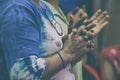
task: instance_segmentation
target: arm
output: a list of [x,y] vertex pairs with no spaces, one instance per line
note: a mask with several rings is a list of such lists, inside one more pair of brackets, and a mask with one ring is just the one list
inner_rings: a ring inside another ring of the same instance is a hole
[[[3,24],[4,24],[1,29],[1,41],[3,50],[5,54],[6,64],[10,66],[7,66],[11,79],[35,79],[33,80],[37,79],[37,80],[41,77],[51,76],[51,72],[53,74],[61,69],[63,65],[62,61],[58,56],[57,54],[44,58],[40,57],[38,53],[39,53],[39,45],[40,37],[35,14],[32,12],[35,12],[28,9],[29,8],[25,8],[22,6],[13,6],[15,7],[8,11],[8,13],[4,18]],[[65,46],[64,44],[64,49],[63,49],[61,54],[63,55],[66,63],[70,63],[79,61],[81,58],[88,50],[86,47],[87,41],[86,43],[83,39],[82,41],[80,37],[77,33],[77,35],[72,34],[68,40],[67,39]],[[82,45],[77,45],[79,43]],[[8,24],[5,24],[6,23]],[[43,73],[44,72],[46,73]]]
[[35,17],[33,12],[30,12],[30,10],[21,6],[18,6],[14,5],[15,7],[10,9],[7,14],[6,12],[5,15],[3,19],[3,24],[1,28],[1,41],[0,41],[2,45],[3,51],[5,56],[7,67],[9,71],[9,74],[12,80],[17,79],[37,79],[41,77],[45,69],[45,72],[43,76],[45,75],[49,75],[51,71],[55,72],[59,71],[60,68],[62,68],[62,63],[60,59],[57,54],[50,57],[44,58],[38,56],[39,50],[38,52],[39,41],[40,41],[38,29],[36,25],[37,25],[37,22],[35,22],[36,17]]

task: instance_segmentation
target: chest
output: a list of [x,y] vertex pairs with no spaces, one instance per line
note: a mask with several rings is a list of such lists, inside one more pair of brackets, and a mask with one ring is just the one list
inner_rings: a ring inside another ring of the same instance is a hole
[[62,36],[58,34],[60,30],[59,31],[60,28],[57,29],[55,28],[56,26],[53,27],[53,25],[51,25],[50,21],[43,17],[42,18],[42,25],[39,27],[41,27],[40,32],[40,39],[41,37],[40,41],[39,50],[40,56],[48,56],[52,55],[61,49],[62,49],[63,45],[62,40]]

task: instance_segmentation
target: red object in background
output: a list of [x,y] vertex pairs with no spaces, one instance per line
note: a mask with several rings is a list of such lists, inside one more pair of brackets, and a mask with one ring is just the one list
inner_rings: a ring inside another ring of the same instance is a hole
[[[111,61],[111,63],[114,67],[118,75],[119,73],[120,75],[120,45],[114,45],[116,46],[112,46],[104,48],[103,49],[101,52],[101,54],[104,60],[106,60],[108,60],[110,63]],[[101,66],[101,74],[103,79],[101,80],[107,80],[104,67],[104,61],[103,62]]]
[[98,74],[95,69],[90,66],[91,65],[84,64],[83,67],[87,69],[87,70],[95,79],[96,80],[101,80]]
[[111,61],[115,60],[116,58],[120,57],[119,55],[120,51],[120,46],[110,46],[112,47],[107,47],[102,50],[101,55],[105,58]]
[[[88,64],[84,64],[83,66],[92,76],[92,78],[93,76],[95,80],[107,80],[105,69],[104,66],[105,68],[104,61],[104,60],[108,60],[110,63],[111,61],[111,63],[114,67],[119,77],[120,73],[120,45],[114,45],[116,46],[112,46],[104,48],[103,49],[101,52],[102,58],[103,56],[103,61],[100,67],[101,73],[101,78],[100,75],[98,75],[97,71],[89,65]],[[118,80],[120,80],[119,78]]]

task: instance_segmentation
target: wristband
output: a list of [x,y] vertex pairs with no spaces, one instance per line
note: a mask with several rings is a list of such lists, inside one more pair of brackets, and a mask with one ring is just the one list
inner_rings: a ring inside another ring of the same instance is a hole
[[58,53],[58,54],[63,64],[64,69],[65,68],[67,64],[66,64],[64,56],[59,52]]

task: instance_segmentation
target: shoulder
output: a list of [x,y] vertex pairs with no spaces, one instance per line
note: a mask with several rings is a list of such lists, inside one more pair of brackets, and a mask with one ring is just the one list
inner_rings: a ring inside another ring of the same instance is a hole
[[4,4],[7,5],[1,8],[3,8],[1,13],[0,14],[0,20],[1,22],[0,23],[4,23],[13,22],[17,24],[16,21],[20,23],[23,22],[23,18],[25,21],[25,19],[29,20],[29,19],[33,21],[36,21],[38,17],[37,15],[40,14],[40,9],[38,9],[38,7],[31,1],[33,0],[11,0],[11,2],[8,0],[8,2]]
[[[19,13],[23,14],[27,12],[35,14],[37,10],[36,8],[38,7],[30,0],[11,0],[11,2],[8,0],[9,1],[5,1],[7,2],[3,4],[7,6],[2,7],[2,11],[0,15],[5,16],[10,15],[14,15]],[[23,11],[24,11],[24,12],[23,13]]]

